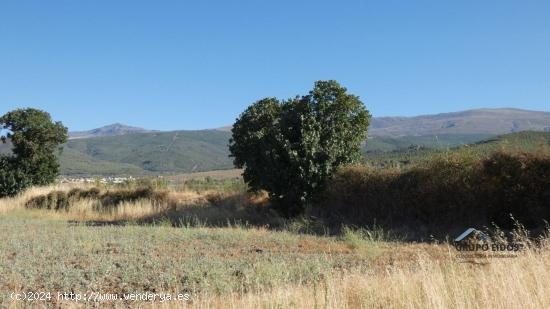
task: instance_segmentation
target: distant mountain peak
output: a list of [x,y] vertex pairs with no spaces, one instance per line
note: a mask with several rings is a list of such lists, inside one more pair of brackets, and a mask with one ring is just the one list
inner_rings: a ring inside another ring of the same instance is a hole
[[129,126],[122,123],[116,122],[118,123],[115,123],[108,125],[103,126],[103,128],[108,127],[127,127],[132,128],[132,126]]
[[84,138],[96,137],[105,136],[116,136],[130,134],[138,133],[142,133],[153,132],[143,128],[131,126],[120,123],[116,123],[110,124],[102,127],[86,131],[77,131],[69,133],[69,139]]

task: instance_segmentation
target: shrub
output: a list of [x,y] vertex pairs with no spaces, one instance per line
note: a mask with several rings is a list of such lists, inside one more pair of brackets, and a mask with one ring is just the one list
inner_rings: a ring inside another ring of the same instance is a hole
[[167,195],[167,191],[156,191],[150,187],[145,187],[143,188],[139,188],[132,190],[118,190],[108,191],[104,193],[101,197],[101,201],[104,206],[115,206],[123,202],[132,202],[141,199],[149,199],[155,202],[160,202],[166,200]]
[[513,215],[518,221],[527,226],[533,227],[538,225],[542,219],[550,220],[550,157],[541,157],[530,154],[512,155],[500,152],[483,162],[484,177],[482,186],[484,201],[488,206],[489,216],[497,225],[503,225],[510,221],[509,214]]
[[87,190],[84,190],[80,188],[74,188],[70,190],[67,194],[68,199],[72,201],[77,201],[83,199],[97,199],[100,197],[101,191],[97,188],[94,187]]
[[32,198],[25,204],[26,208],[44,209],[53,210],[68,210],[70,204],[68,195],[62,191],[51,191],[47,195],[43,195],[37,196]]
[[76,188],[71,190],[67,193],[63,191],[53,191],[47,194],[34,197],[27,201],[25,205],[28,208],[56,210],[68,210],[71,204],[83,199],[98,200],[95,207],[99,210],[111,209],[116,207],[123,202],[131,202],[143,199],[148,199],[156,203],[166,202],[168,198],[168,191],[156,191],[151,188],[140,188],[132,190],[114,190],[101,193],[100,189],[94,188],[87,190]]
[[40,195],[35,197],[34,197],[27,201],[25,205],[26,208],[33,209],[46,209],[48,204],[47,195]]
[[488,226],[494,223],[504,228],[510,228],[515,223],[510,219],[511,215],[529,228],[543,228],[546,220],[550,220],[550,157],[526,153],[513,154],[502,152],[496,152],[488,157],[480,159],[463,155],[445,155],[405,171],[376,169],[363,166],[357,166],[340,170],[330,182],[325,192],[320,214],[328,219],[333,224],[351,224],[363,226],[378,224],[385,228],[398,229],[403,228],[424,234],[435,233],[454,228],[458,230],[470,226]]

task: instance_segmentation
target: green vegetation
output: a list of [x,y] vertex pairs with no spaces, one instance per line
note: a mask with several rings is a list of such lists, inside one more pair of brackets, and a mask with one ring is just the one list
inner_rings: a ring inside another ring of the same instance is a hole
[[[404,148],[398,148],[392,151],[381,151],[375,150],[365,152],[365,163],[372,166],[382,168],[405,168],[413,166],[416,164],[427,162],[442,155],[453,153],[465,153],[463,155],[486,156],[496,151],[504,151],[512,153],[522,152],[533,152],[546,148],[550,140],[550,132],[543,132],[524,131],[494,137],[471,144],[465,144],[454,147],[427,147],[422,144],[410,144]],[[395,142],[392,146],[396,146]]]
[[33,185],[46,185],[54,182],[58,174],[59,165],[55,154],[61,144],[67,140],[67,130],[60,121],[54,123],[48,113],[40,110],[30,108],[28,109],[18,109],[7,113],[0,118],[0,128],[7,131],[6,136],[2,136],[3,143],[9,139],[12,145],[10,155],[0,155],[0,197],[7,196],[12,196]]
[[[217,137],[207,141],[200,142],[202,131],[179,131],[175,144],[181,144],[171,149],[169,155],[160,151],[161,147],[154,147],[146,143],[154,135],[160,136],[166,141],[171,141],[177,132],[143,133],[109,137],[87,138],[71,140],[66,144],[59,158],[61,174],[75,176],[106,175],[128,175],[141,176],[159,174],[172,174],[205,171],[216,169],[228,169],[233,166],[228,155],[227,145],[231,134],[224,131],[208,130],[209,134]],[[445,135],[443,136],[410,136],[395,138],[386,138],[376,137],[369,139],[362,149],[366,158],[377,157],[394,156],[393,152],[406,152],[409,148],[442,149],[480,141],[492,136],[486,135]],[[192,145],[203,142],[208,144],[204,151]],[[154,165],[174,166],[173,170],[166,166],[163,170],[154,167]],[[157,163],[147,165],[142,163],[149,161]],[[7,151],[5,147],[0,147],[0,151]],[[212,152],[219,155],[212,156]]]
[[80,176],[113,175],[124,175],[143,176],[152,173],[132,164],[108,161],[104,160],[100,160],[69,147],[65,146],[62,153],[59,155],[60,171],[62,175]]
[[[61,174],[70,176],[157,175],[167,175],[232,168],[232,164],[227,147],[231,134],[227,128],[223,130],[180,131],[168,132],[153,132],[117,124],[85,132],[73,132],[77,137],[99,135],[126,134],[115,136],[80,138],[69,140],[59,158]],[[400,166],[411,157],[416,157],[417,150],[422,150],[418,156],[422,156],[433,150],[444,150],[489,139],[499,133],[522,130],[549,130],[549,113],[508,109],[485,109],[451,113],[411,117],[389,117],[373,118],[369,131],[370,137],[362,149],[367,159],[371,161],[379,161],[382,166]],[[9,139],[6,144],[0,144],[0,154],[9,154],[11,146]]]
[[[213,170],[218,169],[229,169],[233,166],[227,149],[230,133],[218,130],[204,130],[202,131],[183,131],[138,133],[119,136],[92,138],[85,138],[69,140],[59,158],[61,174],[70,176],[123,175],[143,176],[147,175],[174,174]],[[419,157],[433,150],[444,150],[493,138],[493,135],[483,134],[444,134],[440,135],[390,137],[371,137],[362,148],[365,157],[371,161],[385,162],[384,166],[403,165],[398,161],[407,161],[410,156],[417,157],[416,152],[420,149]],[[0,154],[9,154],[10,142],[6,144],[0,144]],[[159,137],[159,143],[164,145],[153,146],[148,144],[155,136]],[[174,140],[175,147],[171,147],[167,153],[164,149]],[[209,145],[202,148],[201,144]]]
[[307,95],[281,102],[274,98],[265,98],[251,105],[246,111],[242,113],[233,126],[229,149],[236,167],[244,168],[243,177],[250,189],[257,192],[261,190],[267,191],[273,205],[285,216],[295,216],[302,213],[307,205],[311,203],[318,193],[322,191],[326,182],[338,167],[358,161],[361,157],[360,144],[366,138],[370,115],[357,96],[350,94],[335,81],[317,81],[312,91]]
[[231,133],[215,130],[202,130],[196,131],[155,132],[90,138],[74,139],[69,140],[65,147],[67,154],[62,154],[61,159],[64,174],[97,175],[138,175],[172,173],[182,173],[196,171],[202,171],[231,168],[231,161],[228,157],[227,145]]
[[494,137],[494,135],[486,134],[444,134],[442,135],[408,136],[396,137],[377,137],[369,138],[363,148],[364,153],[367,155],[372,152],[383,152],[402,151],[406,149],[417,148],[442,149],[451,148],[474,143]]

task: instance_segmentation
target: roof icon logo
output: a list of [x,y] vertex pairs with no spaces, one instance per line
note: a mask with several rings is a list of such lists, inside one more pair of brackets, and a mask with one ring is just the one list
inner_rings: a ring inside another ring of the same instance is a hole
[[459,242],[467,240],[476,239],[474,240],[486,241],[490,239],[488,235],[474,228],[468,228],[460,235],[453,241],[458,242]]

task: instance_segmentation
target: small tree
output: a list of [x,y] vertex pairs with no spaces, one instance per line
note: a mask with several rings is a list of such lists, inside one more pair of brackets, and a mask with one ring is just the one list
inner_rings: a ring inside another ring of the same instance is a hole
[[335,81],[318,81],[308,95],[281,102],[274,98],[265,98],[253,104],[242,113],[233,126],[229,148],[236,167],[244,169],[243,178],[252,191],[266,190],[269,194],[270,199],[281,213],[287,216],[294,216],[301,213],[323,188],[327,179],[331,177],[337,168],[343,165],[355,162],[361,158],[360,143],[366,139],[370,116],[364,105],[357,96],[350,94]]
[[62,149],[58,146],[67,141],[67,128],[63,126],[61,122],[53,122],[48,113],[37,109],[27,108],[29,109],[19,109],[9,112],[0,118],[0,128],[7,130],[7,135],[2,137],[3,142],[10,139],[13,146],[11,155],[0,157],[0,196],[14,195],[31,185],[46,185],[52,183],[58,174],[59,165],[55,154]]

